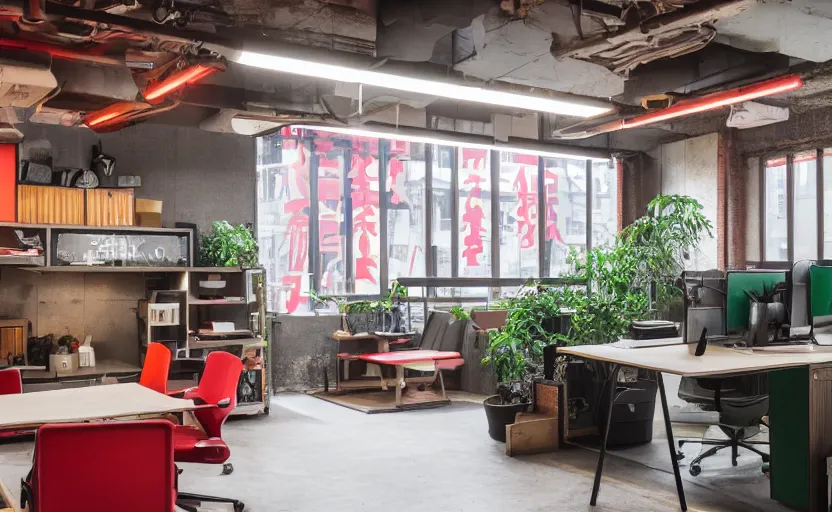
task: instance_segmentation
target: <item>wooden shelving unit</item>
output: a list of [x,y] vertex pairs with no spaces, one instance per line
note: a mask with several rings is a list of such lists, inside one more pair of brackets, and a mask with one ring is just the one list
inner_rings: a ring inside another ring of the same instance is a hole
[[[33,264],[28,260],[0,260],[0,268],[11,267],[38,273],[129,273],[152,274],[147,280],[148,291],[147,299],[139,304],[137,316],[139,326],[138,355],[142,363],[147,344],[151,342],[161,342],[171,348],[175,358],[205,358],[210,351],[224,350],[239,355],[247,364],[241,376],[238,391],[238,405],[233,414],[249,414],[268,413],[270,401],[268,346],[265,319],[265,272],[261,269],[245,270],[231,267],[209,268],[193,266],[193,232],[188,229],[178,229],[127,227],[104,227],[0,223],[0,231],[22,229],[29,233],[37,233],[43,245],[42,264]],[[169,235],[173,237],[187,236],[187,261],[182,266],[124,265],[76,265],[56,264],[55,236],[62,233],[97,234],[104,238],[114,235]],[[219,275],[227,284],[227,289],[215,298],[200,297],[199,282],[212,275]],[[178,317],[176,321],[152,322],[150,313],[154,305],[178,304]],[[200,329],[202,322],[211,321],[233,321],[237,329],[230,332],[206,332]],[[229,300],[224,297],[242,297],[242,300]]]

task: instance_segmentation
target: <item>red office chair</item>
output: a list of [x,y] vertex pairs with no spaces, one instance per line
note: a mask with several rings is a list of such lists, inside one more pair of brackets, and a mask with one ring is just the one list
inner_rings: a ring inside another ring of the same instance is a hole
[[175,489],[176,473],[173,457],[173,425],[166,421],[154,421],[44,425],[37,431],[33,466],[26,480],[22,482],[21,504],[24,509],[28,503],[30,512],[150,512],[171,512],[175,510],[176,493]]
[[20,371],[15,368],[9,368],[11,369],[0,370],[0,395],[19,394],[23,392],[22,380]]
[[[21,394],[23,391],[22,379],[20,370],[16,368],[9,368],[11,369],[0,370],[0,395]],[[0,432],[0,439],[4,438],[8,438],[32,434],[34,431],[31,430],[27,431],[16,431]]]
[[143,386],[161,393],[167,394],[167,384],[172,355],[171,351],[165,346],[159,343],[150,342],[148,345],[142,370],[139,383]]
[[[193,400],[198,405],[213,405],[214,407],[197,409],[192,412],[202,428],[190,426],[176,426],[174,433],[175,461],[210,464],[224,464],[230,456],[230,450],[222,438],[221,427],[236,405],[237,388],[243,368],[240,358],[226,352],[212,352],[207,356],[204,371],[198,386],[184,391],[184,398]],[[235,512],[242,512],[246,506],[241,502],[234,499],[183,493],[179,493],[179,500],[204,502],[229,503],[233,505]],[[180,502],[180,507],[190,509],[187,505]]]

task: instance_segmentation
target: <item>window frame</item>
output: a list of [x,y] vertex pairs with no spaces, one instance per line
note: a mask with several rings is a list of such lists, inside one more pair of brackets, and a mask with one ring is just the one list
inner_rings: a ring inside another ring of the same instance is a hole
[[[460,278],[460,254],[459,231],[460,215],[459,186],[460,146],[443,146],[425,143],[424,148],[425,168],[424,225],[425,277],[433,277],[434,259],[432,248],[435,224],[432,213],[434,206],[433,190],[434,158],[443,147],[453,147],[450,190],[451,248],[452,278]],[[352,269],[354,257],[352,246],[351,216],[347,214],[350,186],[350,179],[344,179],[345,241],[344,267],[347,274],[347,293],[343,296],[353,299],[379,299],[384,297],[389,289],[388,246],[388,201],[386,197],[387,165],[390,160],[391,139],[378,138],[379,184],[380,196],[378,216],[380,248],[378,290],[371,294],[355,295]],[[309,245],[309,283],[310,291],[320,292],[322,272],[319,266],[319,179],[319,159],[315,143],[326,131],[317,132],[304,130],[296,134],[282,133],[259,138],[282,142],[290,139],[309,144],[310,154],[309,170],[310,180]],[[499,280],[501,271],[500,236],[500,171],[505,151],[490,149],[489,153],[491,186],[491,207],[483,222],[489,222],[491,237],[491,278]],[[546,255],[545,196],[542,192],[545,185],[545,157],[537,155],[537,247],[539,278],[549,278],[551,273]],[[460,297],[456,288],[450,296],[437,294],[438,287],[425,288],[423,305],[426,312],[429,305],[438,301],[453,302],[486,302],[500,298],[500,288],[489,288],[487,297]],[[587,187],[584,193],[586,203],[586,248],[593,249],[592,208],[594,180],[593,158],[571,158],[585,161]],[[620,167],[611,157],[611,166],[617,170],[617,187],[622,187]],[[615,211],[620,232],[622,210],[620,203]],[[314,308],[308,300],[306,309],[302,305],[295,313],[304,313]],[[353,138],[349,135],[340,135],[347,141]],[[258,142],[258,153],[263,142]],[[328,137],[339,137],[335,133]]]
[[[760,268],[785,268],[792,265],[795,261],[794,255],[795,251],[794,238],[795,175],[794,160],[795,155],[812,151],[816,151],[815,182],[817,191],[816,196],[817,229],[816,237],[818,260],[822,260],[830,258],[832,254],[824,254],[824,182],[823,178],[824,162],[824,147],[817,147],[798,150],[793,150],[787,153],[782,152],[760,155],[758,171],[760,177],[759,200],[759,217],[760,221],[759,230]],[[786,158],[786,198],[787,236],[787,260],[769,260],[766,256],[766,230],[767,188],[767,162],[778,158]]]

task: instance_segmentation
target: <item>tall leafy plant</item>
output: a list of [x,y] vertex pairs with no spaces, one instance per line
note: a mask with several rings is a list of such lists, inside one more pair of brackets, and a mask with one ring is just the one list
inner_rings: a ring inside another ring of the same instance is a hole
[[200,243],[200,265],[211,267],[230,267],[239,266],[245,268],[253,268],[259,265],[259,246],[252,230],[245,225],[233,226],[226,221],[217,221],[212,223],[212,232],[202,236]]
[[[712,234],[712,225],[702,213],[702,205],[691,197],[659,195],[650,202],[646,214],[622,231],[611,246],[596,248],[583,254],[572,251],[567,259],[572,268],[566,277],[587,285],[552,288],[536,287],[534,291],[525,290],[502,304],[508,311],[506,328],[491,333],[489,348],[483,363],[493,365],[500,382],[521,381],[529,369],[540,365],[544,346],[555,343],[575,345],[607,343],[626,333],[633,320],[651,315],[649,297],[651,285],[658,289],[658,303],[652,306],[660,308],[680,293],[673,284],[689,258],[689,253],[697,248],[703,236]],[[555,334],[551,329],[551,320],[567,310],[571,312],[571,326],[568,335]]]

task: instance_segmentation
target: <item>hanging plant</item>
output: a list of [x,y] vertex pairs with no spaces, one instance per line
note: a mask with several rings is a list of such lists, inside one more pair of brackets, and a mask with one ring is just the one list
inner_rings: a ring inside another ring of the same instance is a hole
[[259,246],[252,230],[245,225],[233,226],[226,221],[217,221],[212,224],[212,232],[201,237],[200,246],[200,265],[207,267],[230,267],[255,268],[259,266]]

